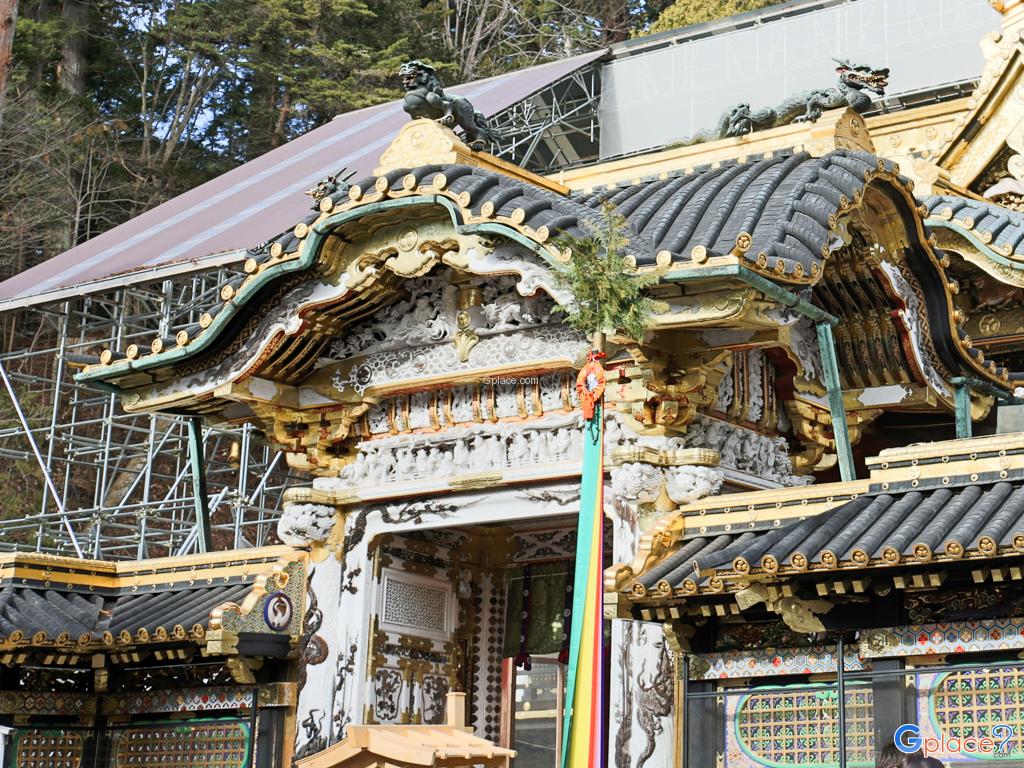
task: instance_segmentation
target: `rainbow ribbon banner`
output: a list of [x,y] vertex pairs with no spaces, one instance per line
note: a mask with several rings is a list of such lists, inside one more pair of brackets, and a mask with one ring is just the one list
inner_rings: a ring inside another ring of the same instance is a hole
[[602,615],[603,595],[603,405],[601,399],[605,386],[605,373],[599,361],[600,353],[592,352],[577,380],[577,389],[584,416],[584,445],[572,610],[566,693],[566,707],[563,725],[561,768],[590,768],[603,765],[603,619]]

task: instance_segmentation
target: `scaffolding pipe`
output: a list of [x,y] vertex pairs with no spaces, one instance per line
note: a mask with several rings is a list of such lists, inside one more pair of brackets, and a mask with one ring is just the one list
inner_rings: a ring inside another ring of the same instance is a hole
[[189,454],[191,469],[199,551],[204,553],[212,551],[213,547],[210,526],[210,511],[207,493],[205,470],[205,443],[202,433],[202,421],[200,417],[189,417],[188,422]]
[[44,482],[52,494],[61,514],[62,520],[78,557],[84,559],[84,554],[79,544],[74,531],[69,522],[63,502],[54,485],[35,440],[31,433],[16,393],[11,383],[2,360],[0,360],[0,375],[17,415],[25,430],[26,435],[44,478]]
[[[123,352],[127,343],[146,344],[155,336],[165,338],[197,320],[217,299],[220,285],[240,271],[233,266],[219,271],[179,275],[147,284],[119,285],[77,298],[62,297],[49,305],[33,307],[30,315],[38,330],[16,348],[1,354],[11,389],[22,398],[28,390],[53,397],[36,423],[29,423],[27,404],[19,401],[25,421],[13,417],[0,428],[0,459],[39,461],[26,438],[34,442],[49,480],[36,503],[0,525],[0,550],[28,548],[57,554],[68,545],[70,533],[87,556],[140,558],[166,546],[173,553],[196,523],[195,496],[185,477],[190,471],[186,417],[117,412],[118,402],[110,394],[70,376],[72,366],[94,362],[101,347]],[[226,488],[224,500],[237,493],[234,524],[216,526],[231,533],[239,546],[266,538],[279,511],[280,483],[272,453],[256,443],[251,428],[209,428],[204,439],[209,461],[204,468],[208,499]],[[242,453],[229,463],[217,457],[216,444],[242,439]],[[256,492],[253,487],[262,474],[266,477]]]
[[[61,325],[59,351],[57,355],[53,394],[53,399],[47,445],[46,466],[47,472],[52,472],[53,457],[55,441],[56,426],[59,419],[59,413],[61,401],[61,386],[64,375],[64,370],[66,355],[65,350],[70,309],[69,302],[65,302],[64,314]],[[45,512],[49,490],[49,485],[44,485],[40,512]]]
[[[175,555],[180,556],[188,554],[189,550],[198,542],[202,548],[202,537],[203,533],[201,524],[197,521],[196,525],[192,527],[177,551]],[[216,508],[221,502],[228,488],[224,488],[211,500],[208,503],[210,508]],[[207,549],[200,549],[201,552],[212,551],[212,546]],[[208,525],[204,535],[209,536],[210,532]]]

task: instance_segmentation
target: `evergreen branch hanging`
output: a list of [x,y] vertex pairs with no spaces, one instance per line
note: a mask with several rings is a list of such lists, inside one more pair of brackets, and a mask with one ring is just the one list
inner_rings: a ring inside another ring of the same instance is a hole
[[644,289],[659,280],[654,273],[637,273],[634,260],[625,252],[629,243],[628,224],[612,204],[602,205],[600,221],[585,221],[580,225],[590,236],[582,237],[563,235],[555,243],[560,250],[569,252],[569,260],[554,266],[554,282],[557,287],[573,295],[572,304],[556,308],[565,314],[567,324],[590,337],[597,333],[618,331],[635,341],[641,341],[650,324],[655,302],[644,294]]

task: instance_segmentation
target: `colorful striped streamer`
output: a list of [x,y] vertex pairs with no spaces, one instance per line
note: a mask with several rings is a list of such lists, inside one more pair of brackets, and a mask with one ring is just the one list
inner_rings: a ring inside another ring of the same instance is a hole
[[599,401],[595,406],[594,415],[584,423],[584,449],[573,595],[573,605],[562,743],[561,768],[594,768],[604,765],[602,728],[603,694],[602,666],[603,624],[602,608],[603,598],[603,407]]

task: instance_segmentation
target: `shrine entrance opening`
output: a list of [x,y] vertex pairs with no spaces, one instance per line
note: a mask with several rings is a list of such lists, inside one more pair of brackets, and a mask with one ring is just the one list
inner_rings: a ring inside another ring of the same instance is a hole
[[515,760],[517,768],[551,768],[560,764],[562,749],[562,719],[564,714],[565,674],[566,666],[555,657],[532,657],[530,669],[517,668],[514,658],[505,660],[507,679],[512,691],[510,708],[511,732],[510,747],[517,751]]

